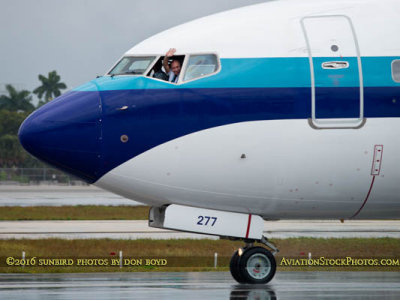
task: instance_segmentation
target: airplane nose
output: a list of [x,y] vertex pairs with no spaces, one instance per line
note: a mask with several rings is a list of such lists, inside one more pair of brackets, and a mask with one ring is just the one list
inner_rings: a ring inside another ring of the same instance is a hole
[[21,145],[31,154],[41,160],[79,177],[90,183],[92,183],[99,178],[99,171],[101,155],[100,151],[101,135],[101,103],[98,91],[94,86],[88,91],[71,91],[51,101],[34,112],[22,123],[18,134]]

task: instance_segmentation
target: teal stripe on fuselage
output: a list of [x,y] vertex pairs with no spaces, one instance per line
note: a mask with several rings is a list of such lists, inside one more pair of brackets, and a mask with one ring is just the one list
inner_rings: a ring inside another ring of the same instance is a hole
[[366,57],[362,58],[362,63],[364,82],[364,86],[371,87],[400,87],[400,83],[395,82],[392,77],[392,62],[395,60],[399,60],[400,56],[396,57]]
[[[100,91],[113,90],[147,89],[196,88],[282,88],[311,87],[309,60],[306,56],[299,58],[254,58],[232,59],[221,59],[221,71],[214,75],[183,84],[177,85],[141,76],[105,76],[92,81]],[[341,59],[331,57],[313,58],[316,87],[353,87],[358,86],[359,82],[358,64],[355,56]],[[400,87],[400,83],[393,82],[391,71],[391,64],[393,60],[400,59],[400,57],[361,57],[364,87]],[[340,60],[349,62],[349,68],[341,70],[326,70],[321,67],[322,62]],[[93,84],[85,84],[73,90],[78,91],[93,91]]]
[[[315,87],[356,87],[360,85],[359,68],[358,61],[356,57],[348,57],[343,59],[333,58],[329,58],[317,57],[313,59],[314,72],[315,80]],[[323,63],[330,62],[348,62],[348,68],[338,69],[327,69],[322,67]]]

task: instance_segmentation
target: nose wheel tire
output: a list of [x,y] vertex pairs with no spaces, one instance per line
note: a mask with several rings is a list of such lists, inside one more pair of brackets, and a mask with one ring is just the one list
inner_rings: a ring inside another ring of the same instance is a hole
[[239,270],[239,262],[240,258],[238,250],[233,254],[233,255],[230,262],[230,271],[232,276],[236,281],[240,283],[244,283],[246,282],[241,273]]
[[233,278],[240,283],[263,284],[268,282],[272,279],[275,274],[276,270],[276,262],[274,257],[271,252],[262,247],[250,247],[252,248],[247,248],[241,256],[239,256],[237,250],[231,260],[230,268]]

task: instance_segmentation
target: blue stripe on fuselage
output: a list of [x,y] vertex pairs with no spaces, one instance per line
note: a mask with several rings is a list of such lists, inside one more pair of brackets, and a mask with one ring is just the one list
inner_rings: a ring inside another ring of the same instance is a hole
[[[102,136],[103,150],[102,160],[103,168],[100,172],[104,174],[126,161],[150,149],[173,139],[195,132],[209,128],[238,122],[258,120],[307,118],[311,112],[310,101],[303,101],[310,98],[310,88],[287,89],[283,88],[273,89],[256,88],[250,89],[245,88],[225,89],[218,89],[170,89],[136,90],[104,91],[100,92],[103,108]],[[128,143],[122,143],[119,138],[124,134],[128,135],[129,139]],[[117,109],[128,105],[128,109],[122,111]]]
[[[222,69],[215,75],[183,84],[177,85],[140,76],[106,76],[92,81],[100,92],[102,107],[102,151],[99,177],[128,160],[156,146],[182,136],[209,128],[240,122],[262,120],[291,119],[306,119],[311,117],[311,86],[309,62],[308,58],[253,58],[251,59],[221,59]],[[346,118],[357,117],[359,113],[359,78],[357,60],[353,58],[346,58],[350,65],[348,70],[319,70],[322,61],[336,61],[338,58],[315,58],[314,69],[317,77],[316,100],[318,118]],[[394,57],[363,57],[362,62],[364,90],[364,116],[368,118],[375,117],[400,117],[400,84],[393,81],[391,77],[391,63]],[[93,85],[84,85],[74,90],[80,93],[89,93],[94,90]],[[122,143],[120,137],[124,134],[129,136],[128,143]],[[118,110],[126,105],[128,109]]]
[[[101,173],[104,174],[126,161],[156,146],[182,136],[202,130],[218,126],[247,121],[284,119],[306,119],[311,117],[311,93],[310,88],[232,88],[228,89],[169,89],[104,91],[100,93],[103,108],[102,139],[103,144],[102,165]],[[365,117],[400,117],[400,103],[393,101],[394,94],[400,97],[400,88],[386,87],[384,88],[365,88]],[[342,110],[330,106],[331,100],[320,104],[319,109],[321,116],[338,117],[353,117],[358,111],[357,105],[352,106],[355,111],[348,110],[346,95],[354,91],[354,88],[324,88],[323,93],[327,99],[336,99],[340,104],[341,100],[346,105],[338,105]],[[124,134],[128,135],[130,140],[126,143],[122,143],[119,138]],[[127,110],[122,111],[117,109],[124,106],[128,106]]]
[[[115,90],[148,89],[176,89],[199,88],[275,88],[286,87],[291,88],[311,86],[311,80],[309,63],[309,59],[305,57],[298,58],[253,58],[231,59],[221,59],[221,71],[214,75],[178,85],[173,84],[141,76],[116,76],[112,77],[108,76],[101,77],[91,82],[96,84],[100,91]],[[332,87],[336,86],[345,87],[355,87],[359,83],[353,79],[358,77],[358,66],[356,57],[339,58],[331,57],[325,57],[323,58],[314,58],[314,69],[317,87]],[[391,73],[391,64],[393,60],[400,59],[400,57],[361,57],[363,73],[363,83],[364,87],[383,87],[400,86],[400,84],[393,81]],[[339,61],[337,60],[346,61],[350,63],[349,69],[339,70],[321,70],[321,63],[327,61]],[[93,91],[93,85],[86,84],[74,89],[76,91]],[[337,78],[344,74],[344,72],[355,75],[350,78],[343,78],[338,86]],[[332,77],[320,78],[321,72],[332,73]]]

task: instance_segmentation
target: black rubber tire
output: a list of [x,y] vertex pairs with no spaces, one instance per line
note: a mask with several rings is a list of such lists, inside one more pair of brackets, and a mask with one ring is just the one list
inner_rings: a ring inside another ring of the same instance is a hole
[[239,266],[240,258],[242,258],[238,255],[238,251],[239,250],[235,251],[230,261],[230,271],[233,278],[239,283],[245,283],[245,281],[240,271]]
[[[272,280],[275,274],[276,270],[276,261],[274,257],[271,252],[262,247],[253,247],[245,250],[245,251],[240,258],[239,262],[239,266],[240,278],[243,278],[244,282],[254,284],[263,284],[267,283]],[[257,255],[258,257],[269,265],[269,269],[266,270],[267,272],[264,277],[256,278],[251,274],[251,270],[255,270],[255,268],[248,268],[247,264],[250,259],[254,259]]]

